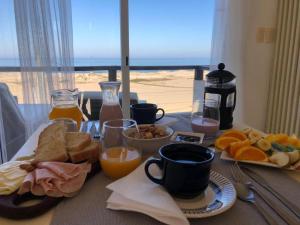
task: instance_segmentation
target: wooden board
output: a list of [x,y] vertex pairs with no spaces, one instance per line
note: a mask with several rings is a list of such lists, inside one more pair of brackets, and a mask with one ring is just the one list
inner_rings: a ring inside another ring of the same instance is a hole
[[[23,219],[35,217],[40,215],[46,212],[59,203],[64,197],[57,198],[46,196],[35,196],[31,193],[27,193],[22,195],[19,195],[15,192],[9,195],[0,195],[0,216],[12,219]],[[97,162],[92,164],[91,172],[87,176],[86,181],[100,171],[100,166],[99,162]],[[32,205],[27,206],[22,204],[33,200],[38,200]]]

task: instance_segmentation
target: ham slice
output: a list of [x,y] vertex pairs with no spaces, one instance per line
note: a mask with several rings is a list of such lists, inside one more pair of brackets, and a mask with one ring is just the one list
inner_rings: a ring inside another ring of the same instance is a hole
[[89,163],[76,164],[59,162],[39,162],[36,167],[36,169],[31,172],[27,174],[17,194],[23,194],[27,192],[32,192],[34,195],[41,196],[45,195],[53,197],[71,197],[75,195],[80,190],[83,185],[86,178],[87,174],[91,169],[91,164]]

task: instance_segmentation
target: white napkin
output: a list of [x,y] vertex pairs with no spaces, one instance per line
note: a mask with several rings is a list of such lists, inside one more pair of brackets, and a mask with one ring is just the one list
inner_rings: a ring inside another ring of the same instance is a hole
[[[118,210],[124,210],[140,212],[150,216],[166,224],[179,225],[188,225],[189,222],[176,203],[167,191],[161,186],[152,182],[153,181],[149,180],[144,171],[145,162],[135,170],[131,173],[125,177],[118,180],[108,185],[107,188],[113,191],[113,192],[107,201],[107,208]],[[155,167],[151,167],[151,174],[155,176],[160,174],[159,169]]]

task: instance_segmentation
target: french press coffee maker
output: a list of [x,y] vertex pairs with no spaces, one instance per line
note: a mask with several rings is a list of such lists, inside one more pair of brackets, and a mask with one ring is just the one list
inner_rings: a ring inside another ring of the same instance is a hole
[[220,130],[228,129],[232,128],[233,116],[233,112],[235,108],[236,102],[236,85],[235,76],[230,72],[225,70],[225,64],[221,63],[218,66],[218,70],[213,71],[207,74],[206,84],[205,89],[205,99],[213,99],[219,102],[220,118]]

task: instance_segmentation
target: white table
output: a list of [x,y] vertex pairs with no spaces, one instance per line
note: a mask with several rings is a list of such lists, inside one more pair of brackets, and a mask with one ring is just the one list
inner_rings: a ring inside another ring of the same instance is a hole
[[[51,209],[51,210],[44,214],[38,217],[32,219],[20,220],[16,220],[8,219],[1,217],[0,218],[0,224],[3,225],[49,225],[51,221],[53,213],[54,213],[54,209]],[[27,156],[33,154],[34,147],[38,145],[37,144],[38,137],[40,133],[46,126],[47,125],[43,124],[36,130],[28,140],[17,153],[12,159],[13,160],[14,160],[19,157],[23,156]],[[286,171],[286,173],[294,179],[300,182],[300,172]],[[238,127],[242,127],[240,126],[235,126]]]

